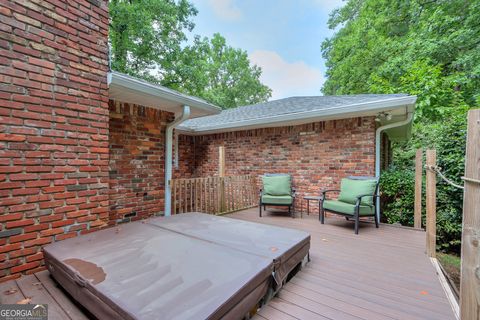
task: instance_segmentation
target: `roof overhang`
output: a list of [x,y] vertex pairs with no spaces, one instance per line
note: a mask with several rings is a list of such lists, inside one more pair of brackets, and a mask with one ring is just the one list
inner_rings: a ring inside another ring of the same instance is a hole
[[253,129],[297,125],[322,121],[343,119],[357,117],[377,116],[380,112],[388,112],[392,117],[389,123],[404,120],[409,112],[414,112],[416,96],[404,96],[388,99],[384,99],[377,101],[339,106],[317,110],[308,111],[244,120],[235,122],[223,123],[208,126],[196,127],[187,127],[181,126],[177,129],[186,135],[201,135],[225,132],[247,130]]
[[128,75],[113,71],[108,74],[109,98],[113,100],[150,107],[177,114],[181,114],[183,110],[183,106],[188,105],[191,109],[191,118],[213,115],[217,114],[221,112],[221,108],[209,103],[203,99],[183,94],[174,90],[139,79]]

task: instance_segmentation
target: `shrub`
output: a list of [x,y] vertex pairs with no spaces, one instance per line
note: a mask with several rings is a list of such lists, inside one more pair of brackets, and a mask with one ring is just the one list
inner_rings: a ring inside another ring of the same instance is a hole
[[[437,152],[437,165],[442,168],[444,175],[458,184],[462,184],[460,178],[464,173],[466,134],[466,115],[463,111],[455,115],[450,115],[442,122],[415,124],[414,129],[414,138],[407,143],[394,145],[394,162],[389,169],[383,172],[381,177],[382,209],[384,220],[389,223],[398,223],[409,226],[413,225],[415,150],[420,147],[426,148],[435,148]],[[461,228],[463,199],[463,190],[454,187],[446,183],[437,176],[437,249],[444,252],[460,253]],[[423,220],[425,224],[425,199],[423,195]]]

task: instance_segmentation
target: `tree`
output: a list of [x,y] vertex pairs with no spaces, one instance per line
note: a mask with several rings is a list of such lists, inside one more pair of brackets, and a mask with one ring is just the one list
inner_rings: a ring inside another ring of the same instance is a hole
[[191,19],[198,11],[186,0],[111,0],[109,4],[110,20],[109,36],[112,50],[112,68],[117,71],[141,77],[151,81],[159,82],[170,69],[181,51],[181,45],[187,39],[184,32],[193,30],[194,25]]
[[[399,1],[381,0],[349,0],[343,7],[332,12],[329,21],[330,28],[337,29],[336,34],[322,43],[322,51],[327,67],[327,79],[322,90],[326,94],[379,93],[406,93],[418,96],[412,138],[408,143],[393,144],[394,158],[393,166],[382,175],[382,188],[389,201],[383,211],[388,222],[412,223],[412,209],[413,189],[405,186],[408,177],[412,178],[415,149],[419,147],[437,148],[439,164],[450,177],[458,182],[463,169],[465,146],[465,122],[467,109],[480,105],[480,0],[403,0]],[[462,191],[439,182],[437,208],[439,243],[442,250],[458,252],[461,227]]]
[[[322,90],[326,94],[344,94],[372,92],[397,92],[401,91],[418,95],[422,113],[428,120],[437,119],[442,116],[441,107],[451,106],[456,107],[459,99],[469,106],[477,105],[480,95],[480,43],[478,35],[480,34],[480,1],[454,0],[443,1],[439,0],[426,1],[421,0],[390,1],[386,0],[349,0],[345,6],[332,12],[328,26],[333,29],[340,28],[333,37],[323,42],[322,47],[323,55],[327,62],[327,79]],[[426,83],[428,79],[435,82]]]
[[259,81],[262,70],[257,66],[251,64],[245,51],[227,46],[225,38],[216,32],[212,39],[196,37],[193,44],[183,50],[180,58],[176,63],[175,71],[163,81],[174,88],[203,98],[225,108],[229,108],[266,101],[271,95],[271,89]]
[[186,45],[187,38],[185,33],[193,30],[194,25],[191,19],[198,11],[186,0],[111,0],[109,5],[110,15],[110,41],[112,49],[112,66],[114,70],[142,78],[193,95],[198,96],[223,108],[228,108],[267,101],[271,94],[271,90],[260,82],[261,68],[251,64],[245,51],[228,46],[225,39],[219,34],[215,34],[212,39],[196,37],[191,45]]

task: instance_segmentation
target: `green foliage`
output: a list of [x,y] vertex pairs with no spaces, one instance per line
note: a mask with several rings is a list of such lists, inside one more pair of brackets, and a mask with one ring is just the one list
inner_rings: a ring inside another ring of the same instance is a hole
[[461,95],[456,89],[456,84],[452,77],[444,75],[442,67],[438,65],[432,65],[427,61],[415,61],[393,82],[380,74],[375,74],[371,76],[369,87],[371,92],[394,93],[409,93],[418,97],[416,105],[415,115],[417,122],[423,122],[440,121],[447,115],[453,113],[462,113],[468,108]]
[[196,37],[192,45],[186,45],[186,31],[193,31],[194,25],[191,19],[198,12],[188,0],[110,0],[109,7],[111,20],[109,37],[112,49],[112,69],[135,76],[193,95],[201,97],[224,108],[267,101],[271,94],[271,90],[260,82],[261,69],[255,65],[251,65],[246,52],[229,46],[220,34],[215,34],[212,39]]
[[150,80],[160,80],[176,60],[176,56],[181,52],[181,45],[186,39],[185,32],[193,29],[194,25],[191,19],[198,11],[186,0],[110,0],[109,6],[110,20],[109,36],[112,50],[112,68],[117,71],[141,77]]
[[203,98],[225,108],[230,108],[265,101],[271,96],[271,89],[260,82],[261,69],[255,65],[251,65],[246,51],[228,46],[225,39],[217,32],[212,39],[196,37],[194,43],[184,49],[178,61],[176,72],[165,78],[164,82],[174,88]]
[[450,265],[458,269],[462,268],[461,267],[461,259],[460,257],[456,255],[452,255],[440,253],[438,256],[438,258],[442,264],[443,265]]
[[380,182],[382,195],[383,220],[389,223],[399,223],[403,225],[413,226],[413,215],[404,213],[408,212],[413,212],[414,202],[414,186],[415,180],[414,173],[408,169],[403,169],[391,168],[382,174]]
[[[390,223],[399,223],[406,225],[413,226],[414,180],[414,165],[415,152],[418,147],[433,148],[437,150],[437,163],[446,177],[461,185],[462,183],[459,177],[463,176],[464,171],[466,130],[466,114],[448,115],[442,123],[423,124],[415,124],[414,129],[415,134],[409,142],[394,145],[394,162],[391,168],[382,173],[381,181],[382,191],[383,213],[385,220]],[[461,223],[463,196],[463,191],[448,184],[438,178],[437,183],[437,234],[438,248],[442,251],[460,253]],[[423,208],[425,208],[425,199],[423,199]]]
[[[480,94],[478,89],[480,84],[480,54],[478,36],[480,32],[480,2],[460,0],[438,1],[409,0],[405,1],[376,0],[349,0],[344,7],[336,10],[332,13],[329,22],[330,28],[339,28],[333,37],[323,42],[322,47],[323,55],[326,60],[328,78],[322,90],[326,94],[343,94],[375,92],[376,87],[371,85],[379,78],[396,88],[409,78],[408,73],[416,72],[418,67],[424,71],[417,70],[424,75],[428,67],[437,72],[436,77],[441,76],[461,97],[468,105],[474,105]],[[427,93],[419,96],[420,100],[431,95]]]
[[[328,21],[331,28],[337,29],[333,37],[323,42],[322,51],[326,61],[328,78],[322,89],[325,94],[388,93],[405,93],[417,95],[417,100],[412,139],[406,143],[394,144],[394,164],[382,174],[383,206],[384,217],[390,222],[398,222],[410,226],[413,222],[413,178],[415,152],[417,148],[436,148],[439,165],[447,176],[461,184],[459,177],[463,175],[465,147],[466,112],[469,108],[478,107],[480,99],[480,27],[480,1],[450,0],[425,1],[421,0],[392,1],[387,0],[349,0],[343,7],[334,11]],[[461,229],[462,191],[439,181],[437,197],[437,223],[438,243],[441,250],[459,252],[459,242]]]

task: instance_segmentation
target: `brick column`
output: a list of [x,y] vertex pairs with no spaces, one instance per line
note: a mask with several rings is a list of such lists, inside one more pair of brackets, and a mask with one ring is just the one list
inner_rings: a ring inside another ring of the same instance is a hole
[[106,1],[94,0],[61,1],[53,0],[33,0],[25,1],[12,0],[0,2],[0,281],[18,277],[22,273],[32,273],[43,269],[42,245],[67,238],[102,227],[108,219],[108,95],[106,79],[108,68],[108,10]]

